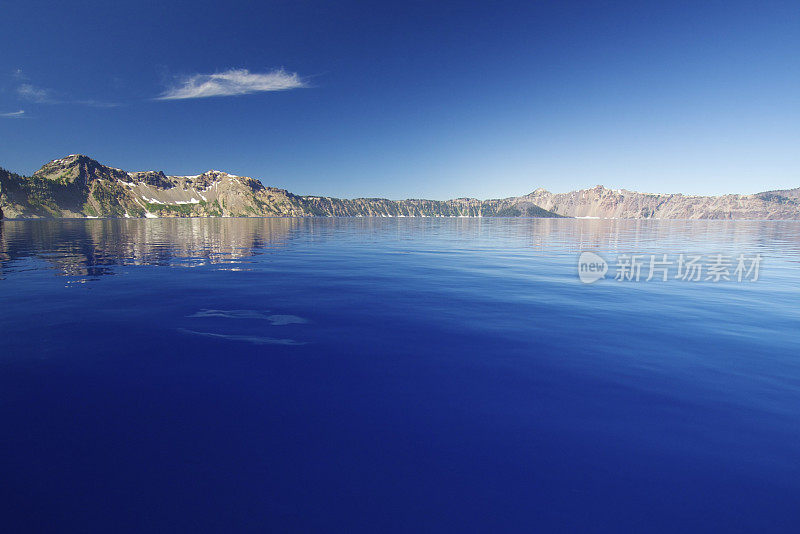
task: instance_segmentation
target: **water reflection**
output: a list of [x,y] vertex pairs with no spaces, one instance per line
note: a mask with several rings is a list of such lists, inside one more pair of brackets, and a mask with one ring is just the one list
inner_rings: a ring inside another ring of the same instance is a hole
[[195,266],[199,265],[235,263],[253,255],[255,251],[284,245],[297,221],[290,219],[160,219],[156,220],[112,220],[4,221],[0,227],[0,267],[6,273],[21,267],[17,264],[26,259],[42,259],[57,269],[59,274],[71,276],[99,276],[113,274],[115,266],[126,265]]
[[613,252],[732,252],[762,248],[797,256],[800,252],[800,221],[691,221],[621,220],[433,218],[386,219],[382,218],[301,219],[295,218],[251,219],[76,220],[4,221],[0,224],[0,274],[39,268],[32,260],[42,260],[60,275],[94,278],[115,273],[115,265],[149,265],[187,267],[212,264],[232,270],[246,269],[250,258],[266,251],[278,251],[298,241],[310,245],[333,242],[369,246],[373,241],[395,252],[412,252],[426,246],[431,250],[464,250],[521,249],[543,253],[568,253],[586,250]]

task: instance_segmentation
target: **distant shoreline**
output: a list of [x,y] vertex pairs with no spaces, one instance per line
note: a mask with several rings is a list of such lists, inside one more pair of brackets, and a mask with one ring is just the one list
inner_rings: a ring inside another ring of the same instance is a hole
[[745,195],[687,196],[680,194],[648,194],[599,186],[594,188],[555,194],[540,188],[526,195],[497,199],[456,198],[448,200],[361,198],[345,199],[312,195],[296,195],[284,189],[266,186],[259,180],[215,170],[192,176],[169,176],[160,171],[129,172],[104,165],[85,155],[75,154],[49,162],[28,178],[0,169],[0,215],[12,219],[55,218],[219,218],[266,217],[481,218],[503,217],[516,218],[649,219],[690,220],[800,220],[800,188]]

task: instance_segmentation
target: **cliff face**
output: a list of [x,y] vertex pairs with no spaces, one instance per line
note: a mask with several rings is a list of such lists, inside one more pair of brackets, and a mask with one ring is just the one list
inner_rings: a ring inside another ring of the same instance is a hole
[[9,217],[30,218],[87,217],[209,217],[286,216],[366,216],[389,217],[442,216],[518,216],[554,217],[558,216],[529,203],[513,208],[507,201],[480,201],[473,199],[459,199],[447,201],[418,200],[414,199],[397,201],[374,198],[344,199],[313,196],[297,196],[283,189],[266,187],[258,180],[213,170],[194,176],[168,176],[161,172],[129,172],[105,166],[83,155],[73,155],[49,162],[29,178],[0,170],[0,185],[4,192],[0,200]]
[[690,196],[679,194],[646,194],[624,190],[612,190],[599,186],[591,189],[555,194],[539,189],[528,195],[521,197],[545,209],[571,217],[630,218],[695,219],[800,219],[800,189],[760,193],[752,195]]

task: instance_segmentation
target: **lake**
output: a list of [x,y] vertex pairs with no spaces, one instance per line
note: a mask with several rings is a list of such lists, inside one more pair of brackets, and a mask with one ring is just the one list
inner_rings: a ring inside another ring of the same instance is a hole
[[[2,520],[5,532],[243,532],[798,532],[800,518],[800,222],[434,218],[356,219],[203,219],[3,221],[0,225],[0,443]],[[614,279],[622,257],[638,256],[647,268],[652,256],[672,262],[666,279]],[[609,262],[609,274],[594,283],[580,282],[577,258],[586,250]],[[678,258],[703,255],[707,268],[699,280],[681,279]],[[712,258],[731,257],[729,279],[707,280]],[[750,272],[734,273],[740,255]]]

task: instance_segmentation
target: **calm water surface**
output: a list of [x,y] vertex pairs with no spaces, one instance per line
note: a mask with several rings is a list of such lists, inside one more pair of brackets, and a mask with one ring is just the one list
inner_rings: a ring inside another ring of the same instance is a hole
[[[800,531],[800,226],[796,222],[608,221],[501,219],[296,219],[196,220],[4,221],[0,226],[0,518],[5,532],[796,532]],[[612,258],[620,253],[762,254],[760,280],[751,283],[578,281],[575,262],[584,249]]]

